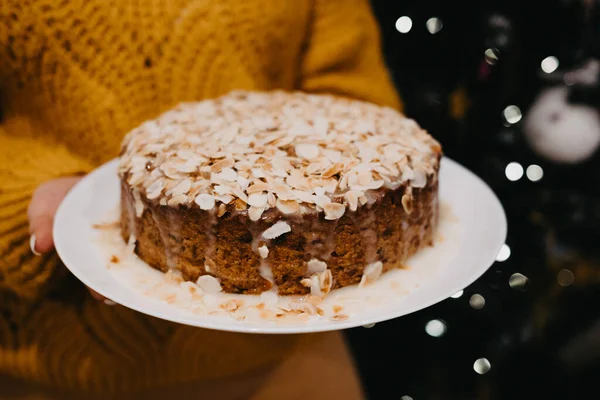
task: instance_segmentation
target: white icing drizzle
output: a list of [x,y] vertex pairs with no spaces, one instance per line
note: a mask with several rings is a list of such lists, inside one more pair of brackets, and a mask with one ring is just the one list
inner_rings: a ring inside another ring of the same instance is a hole
[[260,262],[259,268],[259,272],[260,276],[268,281],[276,288],[276,286],[273,274],[272,268],[268,259],[269,257],[263,258],[260,253],[259,248],[266,243],[268,243],[268,241],[262,237],[262,234],[257,234],[253,231],[253,239],[251,245],[252,251],[259,256]]
[[135,206],[131,202],[127,202],[126,209],[128,219],[129,235],[128,241],[127,245],[135,249],[137,235],[137,231]]
[[176,268],[179,250],[177,247],[174,252],[170,243],[170,232],[179,232],[179,229],[173,229],[172,223],[173,217],[167,215],[163,224],[157,217],[156,213],[151,213],[154,220],[162,241],[165,253],[167,266],[170,268]]
[[321,260],[327,262],[330,258],[335,249],[335,227],[338,225],[336,221],[324,225],[315,218],[312,221],[310,229],[305,233],[306,245],[306,253],[310,255],[312,258]]
[[[208,270],[207,265],[208,260],[212,261],[213,254],[215,253],[217,240],[215,229],[217,222],[217,218],[214,210],[208,211],[209,225],[205,231],[208,240],[205,248],[204,255],[205,272],[215,275],[219,271],[213,271],[211,265],[211,271]],[[218,266],[215,267],[218,268]]]
[[376,220],[376,216],[374,210],[370,210],[360,218],[353,215],[352,217],[353,221],[361,236],[365,254],[365,265],[367,265],[377,261],[378,243],[378,237]]

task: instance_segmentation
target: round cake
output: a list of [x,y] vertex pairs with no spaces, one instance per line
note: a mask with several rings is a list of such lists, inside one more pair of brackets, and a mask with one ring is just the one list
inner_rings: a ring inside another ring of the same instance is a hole
[[431,245],[438,214],[438,170],[442,152],[439,144],[413,121],[392,109],[365,102],[327,95],[315,95],[296,92],[250,92],[236,91],[215,99],[192,103],[184,103],[131,131],[123,141],[119,169],[121,184],[121,226],[123,238],[133,244],[137,255],[149,265],[162,271],[179,270],[184,278],[228,292],[254,294],[275,289],[280,295],[299,294],[325,295],[331,289],[357,284],[364,285],[377,279],[381,273],[393,268],[402,268],[407,258],[425,246]]

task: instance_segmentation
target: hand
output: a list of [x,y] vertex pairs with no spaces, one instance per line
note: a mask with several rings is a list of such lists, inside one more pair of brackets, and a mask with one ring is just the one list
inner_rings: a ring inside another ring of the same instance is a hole
[[[31,202],[28,209],[29,229],[31,236],[30,244],[33,254],[40,255],[52,251],[54,247],[53,236],[53,224],[55,214],[60,204],[70,189],[82,178],[73,176],[55,179],[44,183],[37,188],[33,194]],[[95,299],[104,301],[107,304],[115,304],[110,300],[105,298],[93,290],[88,288],[91,294]]]

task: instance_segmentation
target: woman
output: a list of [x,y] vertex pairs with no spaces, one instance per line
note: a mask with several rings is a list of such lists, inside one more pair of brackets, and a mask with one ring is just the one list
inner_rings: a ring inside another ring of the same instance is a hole
[[141,392],[172,395],[193,385],[193,393],[211,398],[326,398],[360,398],[360,388],[340,334],[289,336],[242,335],[191,328],[161,321],[106,302],[95,301],[60,265],[53,248],[52,218],[63,197],[82,175],[117,155],[122,136],[134,127],[181,102],[216,97],[233,89],[264,90],[278,88],[344,95],[398,108],[399,102],[382,61],[378,31],[367,0],[243,0],[111,1],[91,0],[70,2],[9,0],[0,7],[0,79],[3,119],[0,130],[0,374],[65,390],[105,393]]

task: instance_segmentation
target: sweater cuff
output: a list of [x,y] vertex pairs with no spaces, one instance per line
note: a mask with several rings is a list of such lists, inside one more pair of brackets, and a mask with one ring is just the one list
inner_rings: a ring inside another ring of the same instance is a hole
[[9,136],[0,127],[0,290],[13,292],[24,300],[35,300],[46,292],[49,280],[53,275],[59,262],[58,258],[54,252],[43,256],[35,256],[30,249],[27,210],[33,191],[43,182],[59,177],[83,173],[91,170],[91,165],[68,151],[65,147],[54,144],[45,143],[35,138],[20,138]]

